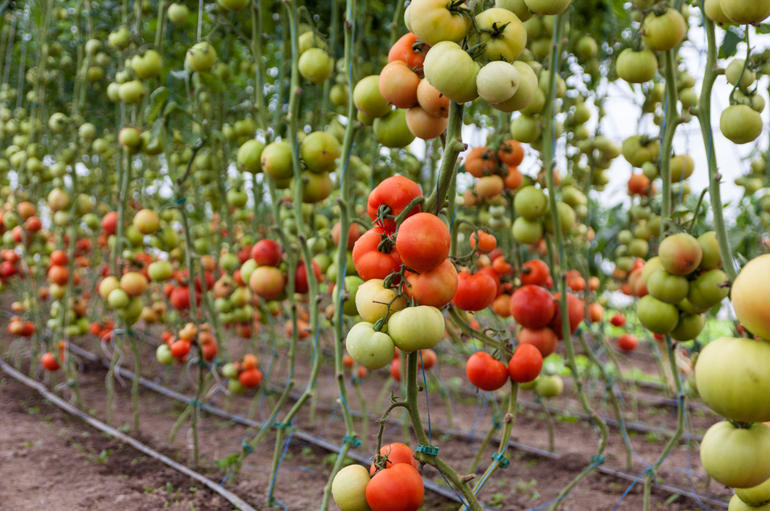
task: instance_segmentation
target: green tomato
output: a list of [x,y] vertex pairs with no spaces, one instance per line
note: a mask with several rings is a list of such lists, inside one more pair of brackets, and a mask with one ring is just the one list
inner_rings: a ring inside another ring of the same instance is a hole
[[243,386],[238,379],[228,379],[228,391],[233,394],[241,394],[246,391],[246,387]]
[[468,53],[457,44],[451,41],[441,41],[430,49],[425,57],[424,66],[425,79],[449,99],[457,103],[463,103],[471,101],[478,96],[476,78],[479,71],[479,66]]
[[[343,314],[350,316],[354,316],[358,314],[355,301],[356,295],[359,287],[364,282],[360,277],[353,275],[347,275],[344,280],[345,284],[344,292],[347,296],[343,302]],[[337,294],[337,287],[335,283],[332,294],[333,300],[336,300]]]
[[373,325],[367,322],[359,322],[351,328],[346,337],[345,343],[347,351],[354,360],[359,364],[371,370],[379,369],[388,365],[393,359],[395,352],[394,340],[388,334],[379,331],[375,331]]
[[543,191],[533,186],[527,186],[518,190],[514,199],[514,208],[517,215],[529,220],[535,220],[543,216],[548,210],[548,201],[547,197]]
[[111,290],[107,299],[108,305],[111,309],[122,309],[128,306],[130,301],[130,296],[123,290],[119,288]]
[[709,270],[717,268],[721,265],[721,257],[715,231],[709,231],[698,237],[697,240],[702,250],[702,257],[699,268],[705,270]]
[[521,244],[532,245],[538,242],[543,237],[543,224],[538,220],[528,220],[521,216],[516,218],[512,227],[512,234],[517,243]]
[[341,146],[339,142],[331,133],[324,131],[315,131],[306,136],[302,141],[300,145],[300,154],[307,167],[310,171],[319,173],[334,171],[337,158],[341,155]]
[[410,130],[406,121],[406,110],[402,109],[395,109],[383,116],[375,119],[373,125],[375,137],[379,143],[388,148],[402,148],[407,146],[413,141],[415,137]]
[[738,428],[728,421],[722,421],[711,426],[702,439],[700,447],[700,456],[703,467],[712,478],[728,486],[739,488],[749,488],[762,483],[770,477],[770,458],[766,454],[770,449],[770,428],[762,423],[755,423],[746,428]]
[[189,68],[196,72],[201,73],[211,70],[217,61],[217,53],[213,46],[207,42],[203,41],[195,44],[187,51],[185,63]]
[[677,324],[677,325],[671,333],[672,338],[679,341],[686,341],[695,339],[699,334],[705,325],[705,317],[701,314],[682,313]]
[[551,398],[559,396],[562,393],[564,384],[562,378],[557,375],[540,375],[535,381],[535,385],[534,389],[536,394],[545,398]]
[[366,488],[370,479],[369,471],[363,465],[350,465],[341,469],[335,476],[332,482],[331,491],[333,499],[341,511],[371,511],[366,499]]
[[303,78],[312,83],[321,83],[327,80],[332,74],[334,67],[334,61],[328,53],[324,49],[318,48],[311,48],[300,55],[298,65],[299,71]]
[[728,419],[743,422],[764,422],[770,420],[770,402],[766,398],[770,393],[770,374],[767,370],[770,359],[770,343],[743,338],[722,337],[707,344],[698,356],[696,364],[696,383],[702,399],[707,406]]
[[[353,92],[354,103],[359,112],[359,116],[362,113],[371,118],[376,118],[386,115],[391,109],[391,105],[383,97],[379,90],[379,75],[370,75],[358,81]],[[371,122],[367,123],[363,124],[371,124]]]
[[668,304],[650,295],[647,295],[640,299],[637,305],[636,311],[640,321],[644,327],[655,333],[664,334],[670,333],[677,325],[679,318],[678,310],[675,305]]
[[167,280],[172,276],[173,270],[171,265],[168,261],[160,260],[159,261],[155,261],[149,265],[148,269],[148,273],[151,280],[155,282],[159,282]]
[[226,363],[222,368],[222,374],[225,378],[232,379],[238,379],[238,370],[237,366],[233,363]]
[[504,8],[494,7],[485,10],[476,16],[476,24],[481,34],[481,41],[484,45],[484,55],[491,60],[503,60],[507,62],[512,62],[520,55],[526,45],[527,33],[521,20],[512,12]]
[[440,310],[435,307],[420,305],[422,306],[409,307],[397,312],[391,316],[388,322],[388,331],[396,346],[406,353],[410,353],[420,349],[428,349],[434,347],[443,338],[445,326],[443,316]]
[[237,153],[237,166],[240,170],[251,173],[257,173],[262,170],[261,163],[261,156],[265,147],[263,143],[252,138],[241,145]]
[[156,349],[156,358],[158,362],[164,365],[171,365],[174,361],[174,357],[171,352],[170,347],[166,344],[160,344]]
[[729,294],[729,288],[723,284],[729,281],[726,273],[717,269],[712,269],[701,274],[691,283],[687,299],[693,306],[704,309],[709,309],[722,301]]
[[755,505],[750,505],[739,496],[739,491],[746,491],[746,489],[735,489],[736,493],[730,499],[728,507],[728,511],[770,511],[770,502],[762,503]]
[[689,283],[686,277],[670,274],[664,268],[660,268],[650,274],[645,282],[650,295],[666,303],[673,304],[677,304],[687,297],[689,289]]

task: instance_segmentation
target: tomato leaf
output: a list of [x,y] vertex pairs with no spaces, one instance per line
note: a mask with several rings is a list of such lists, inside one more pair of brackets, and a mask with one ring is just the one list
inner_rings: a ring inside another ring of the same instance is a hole
[[170,92],[168,88],[161,86],[153,91],[150,97],[150,101],[146,109],[145,116],[149,124],[155,121],[163,108],[170,95]]
[[736,54],[738,43],[744,39],[744,33],[735,27],[730,27],[725,31],[725,35],[718,53],[719,58],[729,58]]

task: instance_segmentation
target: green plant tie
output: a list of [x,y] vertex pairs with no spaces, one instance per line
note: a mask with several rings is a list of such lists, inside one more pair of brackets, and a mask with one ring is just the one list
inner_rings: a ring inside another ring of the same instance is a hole
[[506,468],[510,465],[510,461],[504,454],[500,452],[495,452],[497,453],[492,454],[491,458],[496,461],[497,461],[501,468]]
[[356,448],[360,446],[361,445],[361,441],[359,440],[354,436],[346,434],[343,439],[343,442],[351,445],[352,448]]
[[592,465],[597,466],[603,464],[605,460],[603,456],[601,454],[597,454],[599,455],[592,456],[590,460]]
[[241,445],[244,452],[248,454],[254,453],[253,452],[254,450],[250,444],[244,440]]
[[416,452],[425,454],[431,456],[437,456],[440,449],[436,446],[418,444],[416,447]]
[[291,422],[273,422],[273,426],[277,429],[282,430],[287,429],[291,427]]
[[203,403],[195,399],[194,399],[189,402],[191,406],[192,406],[199,409],[200,408],[202,407]]

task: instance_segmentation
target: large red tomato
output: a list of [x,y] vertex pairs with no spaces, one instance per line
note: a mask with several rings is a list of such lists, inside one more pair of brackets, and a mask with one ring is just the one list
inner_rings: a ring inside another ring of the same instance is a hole
[[448,227],[441,219],[434,215],[422,212],[411,216],[402,222],[398,229],[396,241],[396,247],[403,263],[408,267],[418,272],[430,271],[446,260],[449,254],[451,239]]
[[[378,215],[378,211],[381,206],[387,206],[389,209],[388,215],[397,216],[412,200],[422,195],[419,185],[413,181],[403,176],[392,176],[382,181],[378,186],[373,189],[368,198],[367,211],[371,219],[375,221]],[[381,226],[389,232],[393,232],[396,227],[394,219],[388,218],[383,221]],[[409,215],[415,214],[422,209],[418,206],[413,208]]]
[[406,295],[412,298],[420,305],[429,305],[435,307],[440,308],[449,303],[455,295],[458,287],[458,276],[457,271],[453,263],[448,258],[445,261],[431,271],[419,273],[405,272],[407,284],[403,290]]
[[474,274],[464,271],[458,274],[458,283],[457,290],[453,299],[453,303],[460,309],[470,311],[477,311],[482,310],[491,305],[497,294],[497,283],[489,274],[480,272]]
[[536,285],[524,285],[516,290],[513,294],[510,301],[511,313],[515,320],[521,325],[527,328],[536,329],[541,328],[549,324],[554,316],[555,310],[554,301],[550,292],[544,288]]
[[366,487],[366,499],[372,511],[416,511],[422,504],[424,496],[424,487],[422,479],[417,469],[410,464],[404,463],[398,463],[389,468],[384,469],[376,473]]
[[470,356],[466,364],[466,374],[470,382],[475,386],[483,390],[492,391],[499,389],[508,381],[509,375],[509,371],[505,364],[495,359],[486,352],[477,352]]
[[352,258],[357,273],[364,280],[379,279],[383,279],[393,272],[399,270],[401,263],[401,259],[395,246],[391,243],[387,243],[383,244],[383,250],[390,250],[381,252],[378,248],[383,239],[387,235],[384,230],[379,227],[374,227],[366,232],[356,241],[352,251]]

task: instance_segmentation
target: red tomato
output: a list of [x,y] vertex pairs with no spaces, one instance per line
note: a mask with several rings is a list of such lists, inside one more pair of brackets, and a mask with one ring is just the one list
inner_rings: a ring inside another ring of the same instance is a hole
[[[576,296],[568,293],[567,298],[570,333],[574,334],[578,327],[585,317],[585,305],[583,301]],[[562,329],[560,308],[559,293],[554,294],[554,315],[550,325],[559,339],[562,339]]]
[[634,335],[629,333],[621,334],[617,339],[617,343],[619,348],[624,351],[628,352],[632,351],[637,347],[638,343],[638,339]]
[[[348,230],[347,249],[351,250],[356,242],[362,234],[361,226],[356,223],[351,223]],[[339,245],[341,234],[341,226],[340,221],[334,224],[331,232],[332,238],[335,245]]]
[[211,362],[216,356],[218,351],[218,347],[216,342],[209,342],[202,345],[201,350],[204,358],[207,362]]
[[404,264],[409,268],[418,272],[430,271],[446,260],[449,254],[451,240],[449,230],[445,223],[438,217],[429,213],[417,213],[404,220],[399,227],[396,240],[396,248]]
[[458,276],[458,282],[457,291],[452,301],[459,309],[470,311],[477,311],[482,310],[491,305],[497,294],[497,283],[489,274],[480,272],[473,274],[463,270]]
[[[309,287],[308,277],[304,260],[297,265],[295,272],[295,292],[302,294],[308,293]],[[313,272],[315,276],[316,282],[320,282],[321,278],[321,269],[319,264],[314,260],[312,260]]]
[[116,233],[118,218],[118,213],[115,211],[111,211],[104,215],[102,222],[102,226],[103,232],[107,235],[112,235]]
[[366,499],[372,511],[416,511],[422,504],[424,496],[424,487],[422,478],[417,469],[410,464],[404,463],[399,463],[377,472],[366,486]]
[[396,381],[399,382],[401,381],[401,363],[399,358],[394,358],[389,368],[391,377]]
[[69,258],[64,250],[56,250],[51,253],[50,258],[50,264],[53,265],[64,266],[68,264]]
[[502,291],[502,286],[499,275],[491,266],[487,266],[479,269],[478,273],[484,273],[490,276],[495,282],[496,286],[496,290],[495,297],[499,296]]
[[555,313],[555,309],[551,293],[543,287],[529,284],[518,288],[513,294],[510,301],[511,314],[518,323],[527,328],[537,329],[548,325]]
[[420,357],[418,358],[418,362],[421,367],[424,367],[425,370],[429,370],[436,364],[437,360],[437,356],[434,350],[430,349],[424,349],[420,351]]
[[[389,468],[396,464],[401,464],[403,463],[412,465],[415,469],[419,467],[418,461],[414,458],[412,450],[405,443],[395,442],[390,444],[384,445],[380,448],[379,454],[387,458],[386,464],[385,468]],[[377,469],[373,461],[370,466],[370,475],[374,474]]]
[[497,274],[501,276],[509,274],[512,270],[512,266],[502,257],[498,257],[493,259],[492,263],[492,267]]
[[254,388],[258,386],[261,382],[263,377],[261,371],[255,368],[250,368],[252,369],[247,369],[241,372],[239,376],[239,380],[242,385],[247,388]]
[[259,266],[278,266],[282,259],[281,248],[279,244],[273,240],[269,239],[264,239],[255,243],[251,249],[251,258],[255,260]]
[[523,285],[530,285],[546,286],[550,275],[549,269],[546,263],[538,259],[534,259],[523,263],[520,277]]
[[45,369],[50,371],[54,371],[59,370],[60,366],[59,362],[53,353],[47,352],[42,355],[41,360],[41,364]]
[[[367,205],[367,212],[372,220],[376,221],[378,215],[378,211],[381,206],[385,206],[390,210],[386,213],[395,217],[414,199],[422,195],[419,185],[413,181],[403,176],[393,176],[384,180],[370,192]],[[386,231],[391,232],[395,230],[396,226],[393,218],[386,218],[381,225]],[[417,213],[422,209],[418,206],[412,209],[408,216]]]
[[382,251],[378,248],[383,240],[387,235],[384,230],[378,227],[374,227],[366,232],[355,242],[352,252],[352,258],[357,273],[364,280],[383,279],[393,272],[399,270],[401,263],[401,259],[397,250],[392,242],[386,241],[382,244]]
[[518,383],[525,383],[535,380],[539,375],[542,368],[543,358],[539,350],[534,346],[530,344],[519,344],[509,362],[508,370],[512,379]]
[[431,271],[418,273],[408,272],[405,273],[407,284],[405,284],[403,290],[406,295],[412,298],[420,305],[428,305],[440,308],[449,303],[455,295],[458,287],[458,276],[457,271],[453,263],[448,258],[438,266]]
[[626,319],[624,315],[620,313],[616,313],[611,317],[610,322],[612,325],[620,327],[624,326],[626,322]]
[[173,307],[178,310],[184,310],[190,308],[190,296],[189,291],[187,287],[176,287],[171,291],[170,298],[170,302]]
[[558,339],[556,334],[549,326],[541,329],[537,329],[521,328],[518,339],[520,344],[527,344],[535,346],[540,352],[543,358],[544,358],[551,354],[555,351]]
[[171,352],[174,357],[180,359],[186,356],[189,352],[191,348],[190,342],[183,340],[176,340],[171,346]]
[[69,272],[67,267],[63,266],[51,266],[48,271],[48,280],[58,285],[62,286],[66,284],[69,278]]
[[492,391],[499,389],[508,381],[509,376],[509,372],[505,364],[495,359],[489,354],[485,352],[477,352],[470,356],[466,364],[465,371],[469,381],[475,386],[483,390]]

